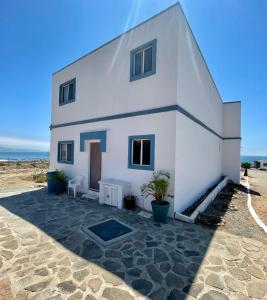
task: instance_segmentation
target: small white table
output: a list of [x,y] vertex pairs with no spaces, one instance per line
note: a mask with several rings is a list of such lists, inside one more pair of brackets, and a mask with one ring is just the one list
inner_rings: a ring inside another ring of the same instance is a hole
[[99,194],[99,203],[101,204],[105,204],[117,207],[121,209],[122,207],[123,209],[123,200],[124,196],[129,194],[130,192],[130,182],[125,181],[121,180],[111,179],[104,179],[100,181],[99,180],[99,185],[100,189]]

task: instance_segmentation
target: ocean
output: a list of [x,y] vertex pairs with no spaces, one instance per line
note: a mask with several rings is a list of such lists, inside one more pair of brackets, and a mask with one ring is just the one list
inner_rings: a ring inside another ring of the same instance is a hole
[[247,162],[252,163],[256,160],[266,160],[267,162],[267,156],[241,156],[241,162]]
[[26,152],[0,151],[0,161],[18,161],[37,160],[48,160],[49,158],[49,152]]

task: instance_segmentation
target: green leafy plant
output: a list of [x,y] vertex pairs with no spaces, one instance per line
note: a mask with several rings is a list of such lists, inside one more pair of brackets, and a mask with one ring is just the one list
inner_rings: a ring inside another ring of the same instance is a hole
[[162,170],[158,171],[154,171],[151,179],[149,183],[145,184],[142,185],[140,189],[141,189],[142,195],[146,198],[149,196],[153,196],[157,204],[162,204],[166,197],[172,197],[171,195],[167,195],[167,191],[168,189],[170,176],[169,172]]
[[251,165],[249,162],[243,162],[241,165],[242,168],[246,169],[250,169]]
[[53,181],[56,183],[62,183],[66,181],[67,179],[67,178],[63,172],[58,170],[56,170],[56,172],[54,176],[53,177]]

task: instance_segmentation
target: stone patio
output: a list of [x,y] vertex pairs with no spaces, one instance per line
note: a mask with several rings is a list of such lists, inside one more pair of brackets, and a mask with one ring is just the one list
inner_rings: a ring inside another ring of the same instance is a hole
[[[47,194],[46,189],[41,189],[16,195],[2,196],[0,203],[0,299],[100,299],[194,299],[267,299],[267,242],[244,238],[219,230],[215,231],[195,224],[188,224],[173,220],[161,225],[137,215],[138,210],[133,212],[100,205],[92,200]],[[134,227],[138,233],[105,248],[99,245],[83,232],[82,225],[95,223],[113,217]]]

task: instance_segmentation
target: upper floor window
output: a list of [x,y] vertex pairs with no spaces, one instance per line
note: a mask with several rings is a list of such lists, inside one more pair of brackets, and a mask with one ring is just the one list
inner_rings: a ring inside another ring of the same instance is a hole
[[157,41],[156,39],[131,51],[130,58],[130,81],[136,80],[156,73],[156,49]]
[[71,80],[60,85],[59,98],[59,104],[62,105],[75,101],[76,80],[75,78]]
[[154,170],[154,156],[155,136],[153,135],[143,135],[139,136],[130,136],[129,139],[129,143],[128,148],[129,146],[128,155],[128,168],[136,169],[153,170]]
[[74,156],[74,141],[61,141],[59,142],[58,143],[58,162],[63,163],[73,164]]

